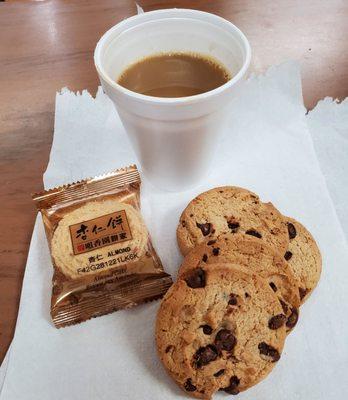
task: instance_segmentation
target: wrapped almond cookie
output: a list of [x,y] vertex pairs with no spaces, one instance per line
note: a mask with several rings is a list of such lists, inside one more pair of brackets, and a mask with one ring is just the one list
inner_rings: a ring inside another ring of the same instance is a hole
[[51,254],[54,269],[51,308],[51,315],[56,328],[81,322],[87,319],[162,297],[172,283],[171,277],[164,270],[161,262],[154,249],[147,229],[140,211],[140,175],[135,165],[108,174],[39,193],[34,195],[33,199],[42,215]]

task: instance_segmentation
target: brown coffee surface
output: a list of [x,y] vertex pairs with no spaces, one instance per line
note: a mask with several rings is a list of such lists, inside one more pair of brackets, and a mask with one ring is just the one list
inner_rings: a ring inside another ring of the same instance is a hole
[[210,57],[194,53],[163,53],[150,56],[142,59],[126,68],[117,81],[118,84],[128,89],[141,94],[158,97],[183,97],[197,95],[214,89],[222,85],[232,78],[227,69],[218,61]]

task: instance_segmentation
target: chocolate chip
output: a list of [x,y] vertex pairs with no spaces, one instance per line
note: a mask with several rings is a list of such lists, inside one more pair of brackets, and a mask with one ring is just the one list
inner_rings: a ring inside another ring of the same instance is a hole
[[288,229],[289,238],[291,239],[295,238],[297,234],[295,226],[291,223],[289,222],[287,223]]
[[216,243],[216,240],[211,240],[207,242],[207,245],[212,245]]
[[182,227],[186,227],[186,221],[183,220],[181,223]]
[[290,260],[292,256],[292,252],[288,251],[286,251],[286,254],[285,252],[284,257],[286,261]]
[[239,360],[232,354],[228,354],[227,358],[230,360],[231,360],[232,363],[236,364],[240,362],[240,360]]
[[310,290],[306,289],[300,287],[299,290],[300,299],[302,300],[306,295],[309,291]]
[[208,325],[202,325],[199,327],[203,329],[203,333],[206,335],[210,335],[213,331],[213,329]]
[[192,212],[190,215],[191,219],[193,216]]
[[213,248],[212,252],[214,256],[218,256],[219,254],[220,248],[216,247],[218,248]]
[[207,345],[207,346],[199,348],[195,354],[194,357],[194,365],[198,368],[202,368],[200,367],[204,366],[217,359],[218,355],[218,351],[215,346],[211,345]]
[[197,389],[195,385],[194,386],[190,378],[188,379],[187,379],[184,385],[185,390],[189,392],[192,392],[196,390]]
[[238,229],[240,226],[241,225],[237,222],[228,222],[228,228],[231,229],[232,233],[236,233]]
[[211,223],[207,223],[199,224],[201,223],[196,223],[196,225],[201,231],[204,237],[205,236],[209,235],[209,234],[211,230],[212,225]]
[[205,287],[205,271],[201,268],[197,268],[191,271],[190,271],[186,279],[185,280],[188,286],[192,288],[201,288]]
[[276,292],[277,290],[277,286],[272,282],[269,283],[269,284],[273,291]]
[[166,353],[167,353],[173,349],[175,347],[172,345],[170,345],[166,347],[165,352]]
[[287,327],[291,329],[292,328],[297,324],[298,318],[298,310],[294,307],[292,308],[291,309],[291,313],[287,320],[286,325]]
[[221,389],[229,394],[235,395],[239,393],[239,391],[237,388],[240,382],[240,379],[236,376],[235,375],[230,378],[230,382],[229,386]]
[[[259,198],[255,196],[252,196],[250,197],[254,200],[253,201],[252,200],[253,204],[259,204],[260,202]],[[272,211],[271,214],[272,215],[273,215]]]
[[230,296],[230,298],[228,302],[229,305],[237,305],[238,301],[237,299],[237,295],[236,295],[233,293],[231,293]]
[[283,310],[286,315],[287,313],[289,308],[286,302],[285,302],[281,299],[279,299],[280,302]]
[[286,316],[283,314],[279,314],[274,316],[269,320],[268,325],[270,329],[274,330],[278,329],[283,326],[286,320]]
[[220,350],[231,351],[235,346],[237,341],[235,337],[231,331],[227,329],[221,329],[217,334],[215,338],[215,344],[218,350]]
[[264,342],[260,342],[262,343],[259,343],[258,347],[260,354],[270,358],[271,360],[271,362],[275,362],[279,360],[280,359],[280,355],[278,351],[273,347]]
[[219,193],[223,193],[224,191],[223,190],[219,190]]
[[222,369],[220,370],[215,373],[214,372],[214,377],[218,377],[224,374],[225,370],[226,369]]
[[251,235],[258,238],[262,238],[262,235],[258,232],[252,229],[248,230],[245,233],[249,235]]
[[245,298],[249,298],[250,297],[249,293],[245,292]]
[[208,258],[207,254],[204,254],[202,258],[203,263],[204,262],[207,262]]

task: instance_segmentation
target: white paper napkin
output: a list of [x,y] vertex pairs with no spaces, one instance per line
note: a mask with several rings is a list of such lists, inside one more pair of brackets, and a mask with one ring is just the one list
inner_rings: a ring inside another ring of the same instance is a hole
[[2,362],[0,369],[0,395],[2,390],[2,389],[6,375],[8,365],[9,361],[10,351],[10,346]]
[[317,104],[314,110],[309,113],[306,119],[311,134],[318,159],[334,204],[343,229],[345,233],[346,238],[348,238],[348,142],[348,98],[338,104],[330,98],[326,98]]
[[[298,326],[288,338],[282,357],[272,374],[262,383],[237,397],[241,399],[266,400],[271,399],[342,400],[348,398],[347,374],[348,354],[347,337],[348,293],[347,245],[318,163],[306,124],[302,100],[299,68],[297,64],[289,63],[269,70],[265,76],[251,79],[246,85],[243,94],[231,108],[231,122],[220,147],[210,174],[202,184],[193,190],[180,193],[168,193],[154,188],[143,178],[142,209],[156,248],[168,272],[174,275],[181,260],[175,240],[175,229],[181,211],[190,199],[203,190],[222,184],[240,185],[256,192],[266,201],[270,200],[284,213],[299,219],[312,231],[322,251],[324,265],[322,277],[317,289],[302,309]],[[166,374],[157,358],[153,336],[155,316],[159,301],[95,319],[76,326],[58,330],[53,327],[49,315],[52,268],[41,219],[37,217],[27,264],[16,331],[11,348],[11,356],[0,400],[77,399],[133,399],[167,399],[186,398]],[[100,173],[136,161],[113,106],[100,90],[94,101],[86,91],[77,96],[67,91],[57,95],[55,130],[50,160],[44,179],[46,188]]]

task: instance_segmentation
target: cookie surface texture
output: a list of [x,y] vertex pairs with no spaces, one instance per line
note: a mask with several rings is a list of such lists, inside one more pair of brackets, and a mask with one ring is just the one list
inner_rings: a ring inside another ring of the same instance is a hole
[[242,271],[236,266],[227,266],[221,264],[213,269],[205,271],[199,268],[192,269],[185,274],[185,279],[180,279],[169,289],[162,302],[157,316],[156,327],[156,341],[159,355],[166,369],[179,386],[189,395],[199,398],[209,399],[219,389],[231,394],[236,394],[254,385],[268,375],[280,357],[286,335],[283,311],[277,297],[264,279]]
[[293,273],[299,282],[299,291],[302,305],[307,300],[317,285],[320,278],[322,267],[322,261],[320,251],[312,235],[304,226],[294,219],[288,217],[284,217],[287,225],[289,238],[289,246],[284,256],[288,263]]
[[221,234],[234,233],[244,233],[258,238],[273,246],[282,253],[286,251],[289,241],[286,226],[283,221],[282,216],[276,208],[270,203],[262,203],[257,195],[245,189],[230,186],[226,186],[212,189],[199,195],[191,201],[181,215],[177,231],[177,238],[179,247],[182,254],[185,255],[195,246],[205,240],[214,239]]
[[190,269],[199,267],[205,270],[214,268],[220,263],[226,263],[237,264],[246,268],[248,272],[254,273],[265,279],[278,297],[283,307],[283,312],[286,317],[286,326],[288,333],[292,330],[297,322],[299,314],[300,298],[298,289],[299,283],[283,256],[261,240],[245,234],[229,234],[222,235],[216,240],[212,240],[208,242],[204,242],[194,248],[185,258],[179,270],[179,276],[183,276]]

